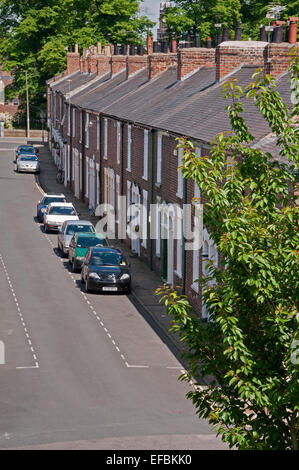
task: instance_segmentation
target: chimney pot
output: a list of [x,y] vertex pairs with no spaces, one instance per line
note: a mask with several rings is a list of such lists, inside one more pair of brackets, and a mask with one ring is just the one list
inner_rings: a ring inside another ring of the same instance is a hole
[[171,42],[171,51],[172,53],[176,53],[177,51],[177,43],[176,39],[172,39]]
[[129,50],[129,55],[134,56],[135,54],[135,47],[134,45],[130,45]]
[[118,45],[114,45],[113,48],[113,54],[115,55],[119,55],[119,49]]
[[196,48],[200,48],[201,44],[200,37],[201,36],[197,35],[194,37],[194,45]]
[[235,41],[241,41],[242,39],[242,28],[240,27],[236,27],[235,30]]
[[222,35],[222,42],[230,40],[229,39],[229,29],[227,28],[223,28]]
[[153,36],[149,35],[147,37],[147,51],[148,55],[152,54],[153,52],[153,42],[152,37]]
[[299,19],[298,17],[290,17],[289,20],[290,21],[289,28],[289,35],[288,42],[291,44],[295,44],[297,41],[297,23]]
[[273,32],[273,43],[281,43],[282,41],[283,30],[282,26],[275,26]]
[[267,42],[267,38],[265,26],[261,25],[260,28],[259,36],[259,40],[263,42]]
[[137,53],[139,56],[143,56],[144,54],[144,47],[142,45],[138,45],[137,48]]
[[207,37],[206,40],[206,47],[210,49],[212,46],[212,42],[210,37]]

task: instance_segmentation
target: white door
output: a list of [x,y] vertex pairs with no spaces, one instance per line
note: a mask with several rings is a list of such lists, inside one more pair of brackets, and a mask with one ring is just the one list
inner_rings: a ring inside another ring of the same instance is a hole
[[94,162],[91,162],[90,174],[89,189],[90,190],[89,195],[89,207],[93,209],[95,209],[95,173]]

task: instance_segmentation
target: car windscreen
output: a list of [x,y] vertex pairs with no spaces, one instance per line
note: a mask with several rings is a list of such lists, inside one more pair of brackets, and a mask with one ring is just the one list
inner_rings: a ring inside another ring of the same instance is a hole
[[105,243],[105,239],[96,238],[92,237],[79,237],[77,241],[77,248],[85,248],[94,247],[98,245],[102,245],[102,247]]
[[57,206],[59,207],[54,207],[50,208],[49,213],[51,215],[76,215],[74,208],[70,207],[61,207]]
[[98,252],[100,253],[95,253],[91,256],[90,260],[90,264],[96,266],[115,266],[126,265],[125,261],[123,257],[120,253],[110,252]]
[[22,156],[20,157],[20,161],[38,161],[38,158],[36,156],[32,156],[31,155],[27,156]]
[[93,233],[94,231],[94,229],[92,225],[79,225],[75,224],[73,225],[67,225],[66,231],[66,235],[72,235],[75,233],[85,232],[86,233]]
[[23,147],[19,147],[18,152],[19,153],[34,153],[35,151],[34,147],[28,146],[21,146]]
[[63,197],[45,197],[43,200],[42,204],[47,205],[53,202],[65,202],[65,198]]

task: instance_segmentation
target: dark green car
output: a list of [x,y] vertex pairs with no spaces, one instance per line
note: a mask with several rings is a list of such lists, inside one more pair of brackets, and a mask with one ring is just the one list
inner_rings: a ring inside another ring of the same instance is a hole
[[108,240],[104,235],[97,233],[88,233],[83,232],[81,233],[75,233],[70,243],[68,257],[69,255],[69,263],[72,267],[73,272],[77,272],[80,270],[88,250],[90,247],[103,246],[109,246]]

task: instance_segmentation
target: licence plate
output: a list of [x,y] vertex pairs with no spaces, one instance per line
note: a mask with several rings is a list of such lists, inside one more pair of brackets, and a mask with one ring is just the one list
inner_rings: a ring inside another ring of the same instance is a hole
[[116,287],[103,287],[102,290],[105,291],[116,291],[119,289]]

